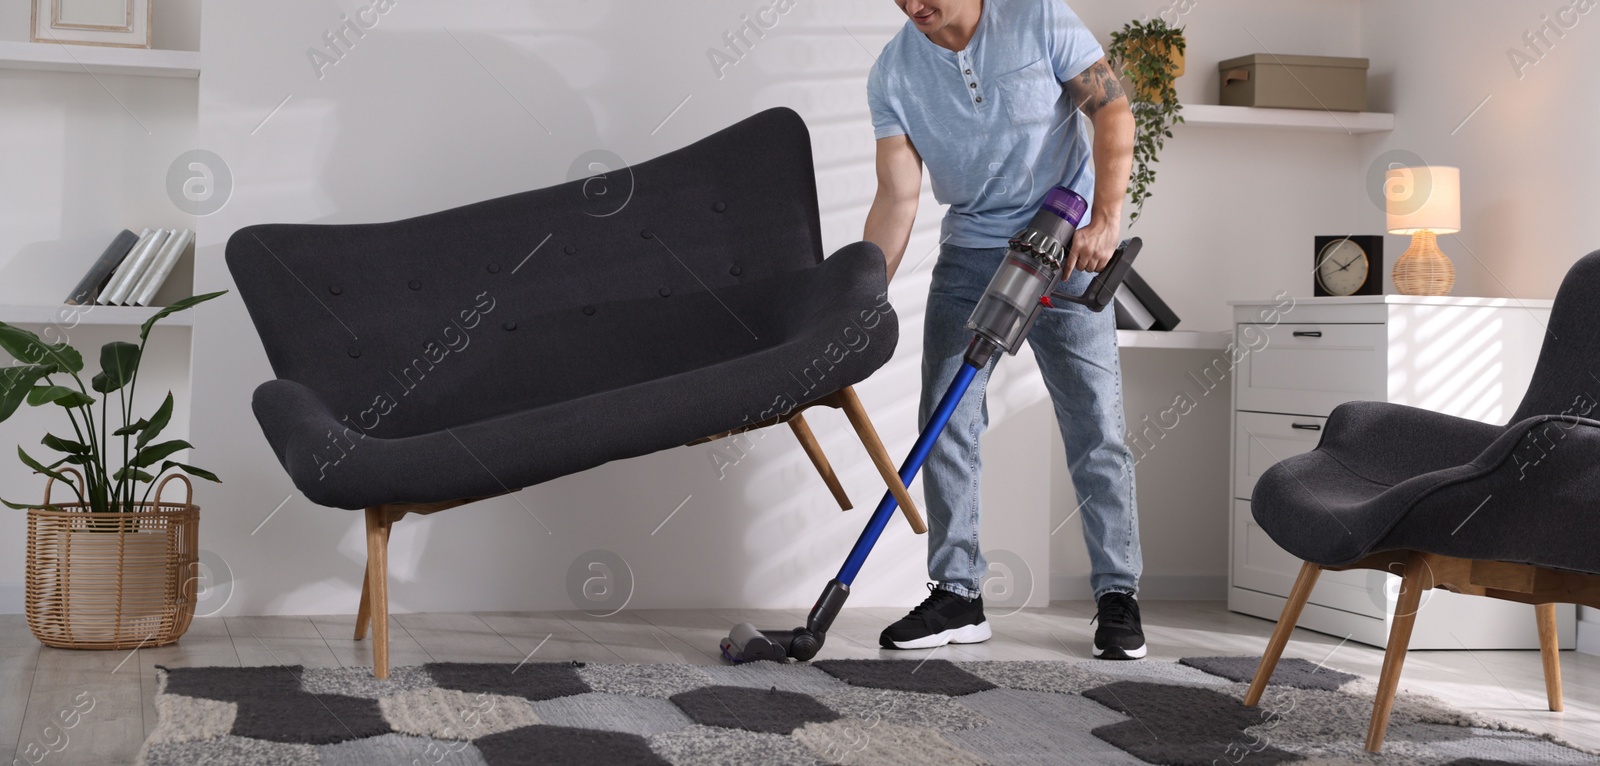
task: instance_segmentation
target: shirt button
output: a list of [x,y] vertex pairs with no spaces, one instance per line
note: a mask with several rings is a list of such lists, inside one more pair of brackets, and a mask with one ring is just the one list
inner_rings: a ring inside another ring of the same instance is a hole
[[969,87],[974,89],[976,88],[976,84],[974,83],[969,83]]
[[981,96],[975,97],[975,101],[980,104],[983,100]]
[[963,72],[968,75],[972,74],[972,71],[969,69],[967,69]]

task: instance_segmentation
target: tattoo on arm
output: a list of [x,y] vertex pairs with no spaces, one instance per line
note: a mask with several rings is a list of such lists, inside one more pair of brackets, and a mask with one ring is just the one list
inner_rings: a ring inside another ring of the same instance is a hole
[[1106,60],[1102,59],[1094,64],[1082,74],[1069,81],[1065,85],[1075,104],[1087,116],[1091,117],[1102,108],[1126,96],[1119,79],[1113,71]]

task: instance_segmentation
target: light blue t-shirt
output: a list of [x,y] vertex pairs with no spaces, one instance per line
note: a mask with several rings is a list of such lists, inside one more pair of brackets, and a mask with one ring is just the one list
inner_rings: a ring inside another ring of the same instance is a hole
[[1049,188],[1064,184],[1092,202],[1094,175],[1085,118],[1065,92],[1062,83],[1078,76],[1105,55],[1099,43],[1063,0],[983,0],[980,21],[966,48],[957,54],[930,41],[910,20],[884,48],[868,77],[868,98],[876,139],[906,133],[927,167],[936,201],[950,206],[942,224],[941,242],[972,248],[1005,247],[1007,240],[1027,225]]

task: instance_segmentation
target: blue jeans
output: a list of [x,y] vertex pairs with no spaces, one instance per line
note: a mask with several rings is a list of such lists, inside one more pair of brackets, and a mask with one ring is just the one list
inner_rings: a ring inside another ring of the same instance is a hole
[[[1142,565],[1134,487],[1134,461],[1123,439],[1126,433],[1114,311],[1096,313],[1081,305],[1064,302],[1044,310],[1026,339],[1037,358],[1064,441],[1067,462],[1081,506],[1078,510],[1092,566],[1091,585],[1096,599],[1110,590],[1136,594]],[[981,593],[980,581],[989,568],[979,546],[981,460],[978,440],[988,424],[985,389],[1001,353],[978,376],[930,453],[923,472],[926,509],[930,520],[928,576],[943,588],[970,598]],[[920,426],[925,424],[963,362],[963,355],[973,334],[964,325],[1003,257],[1007,248],[973,249],[945,244],[935,266],[925,315]],[[1066,282],[1064,291],[1080,295],[1094,275],[1076,271]]]

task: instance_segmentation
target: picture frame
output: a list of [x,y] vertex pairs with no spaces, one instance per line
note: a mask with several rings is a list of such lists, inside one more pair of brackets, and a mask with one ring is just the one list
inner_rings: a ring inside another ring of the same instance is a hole
[[33,42],[136,48],[150,48],[152,43],[153,0],[32,0],[31,37]]

